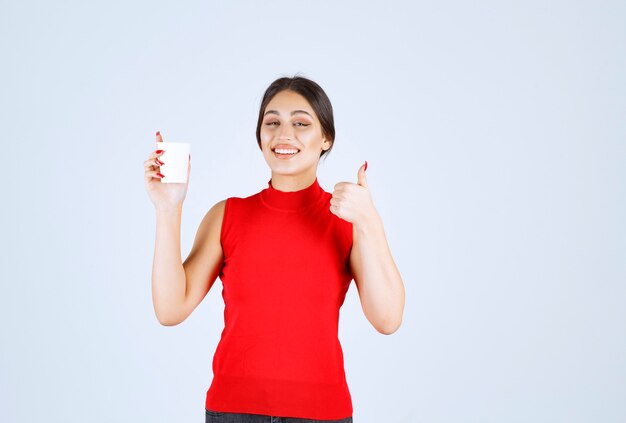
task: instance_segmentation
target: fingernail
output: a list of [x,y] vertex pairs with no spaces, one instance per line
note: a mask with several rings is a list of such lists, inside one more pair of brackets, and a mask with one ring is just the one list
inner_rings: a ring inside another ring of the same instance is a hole
[[368,167],[367,161],[365,161],[365,166],[364,171],[368,170],[367,169],[367,165]]
[[160,135],[160,131],[157,131],[156,134],[156,136],[159,136]]
[[162,178],[165,176],[160,173],[157,173],[158,176]]
[[164,151],[165,150],[156,150],[156,154],[162,154]]

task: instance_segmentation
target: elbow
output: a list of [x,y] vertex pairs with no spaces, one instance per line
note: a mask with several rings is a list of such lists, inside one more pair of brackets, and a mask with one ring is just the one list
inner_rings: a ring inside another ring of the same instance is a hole
[[159,323],[163,326],[175,326],[181,323],[182,322],[178,319],[174,319],[170,317],[164,316],[162,316],[158,314],[156,314],[157,319]]
[[385,335],[390,335],[396,332],[400,327],[402,323],[402,314],[394,311],[381,315],[373,316],[366,312],[366,315],[369,321],[376,330],[378,332]]
[[380,333],[386,335],[390,335],[396,332],[400,327],[402,322],[400,320],[396,322],[386,322],[383,324],[376,327],[376,330]]
[[178,325],[184,321],[189,314],[185,312],[184,307],[179,306],[175,306],[166,303],[157,305],[156,301],[154,304],[154,312],[158,322],[163,326],[174,326]]
[[175,326],[179,324],[181,322],[179,322],[164,320],[159,319],[159,323],[163,326]]

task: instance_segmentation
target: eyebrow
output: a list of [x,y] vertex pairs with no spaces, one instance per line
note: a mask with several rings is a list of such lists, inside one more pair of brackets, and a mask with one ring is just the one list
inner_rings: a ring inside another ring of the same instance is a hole
[[[304,113],[312,117],[311,114],[304,110],[295,110],[291,112],[291,116],[295,115],[297,113]],[[264,116],[268,114],[274,114],[278,115],[280,114],[278,111],[274,110],[269,110],[265,112]]]

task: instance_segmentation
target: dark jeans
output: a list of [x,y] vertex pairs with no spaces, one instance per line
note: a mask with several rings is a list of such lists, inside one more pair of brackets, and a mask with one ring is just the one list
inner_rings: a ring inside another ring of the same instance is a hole
[[352,417],[336,420],[320,420],[289,417],[279,417],[264,415],[254,414],[238,413],[222,412],[205,409],[206,418],[205,419],[205,423],[316,423],[320,422],[331,423],[353,423]]

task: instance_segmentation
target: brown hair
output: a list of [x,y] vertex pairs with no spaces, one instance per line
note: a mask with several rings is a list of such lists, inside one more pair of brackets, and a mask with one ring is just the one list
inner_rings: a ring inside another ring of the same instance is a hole
[[321,152],[320,158],[325,154],[329,153],[334,144],[335,134],[333,111],[331,103],[328,97],[324,91],[316,82],[301,76],[296,76],[292,77],[282,77],[271,83],[265,92],[261,102],[256,132],[256,136],[259,148],[262,148],[260,134],[263,119],[263,115],[268,104],[275,95],[285,90],[289,90],[297,93],[303,96],[311,106],[320,121],[324,137],[331,142],[331,147]]

